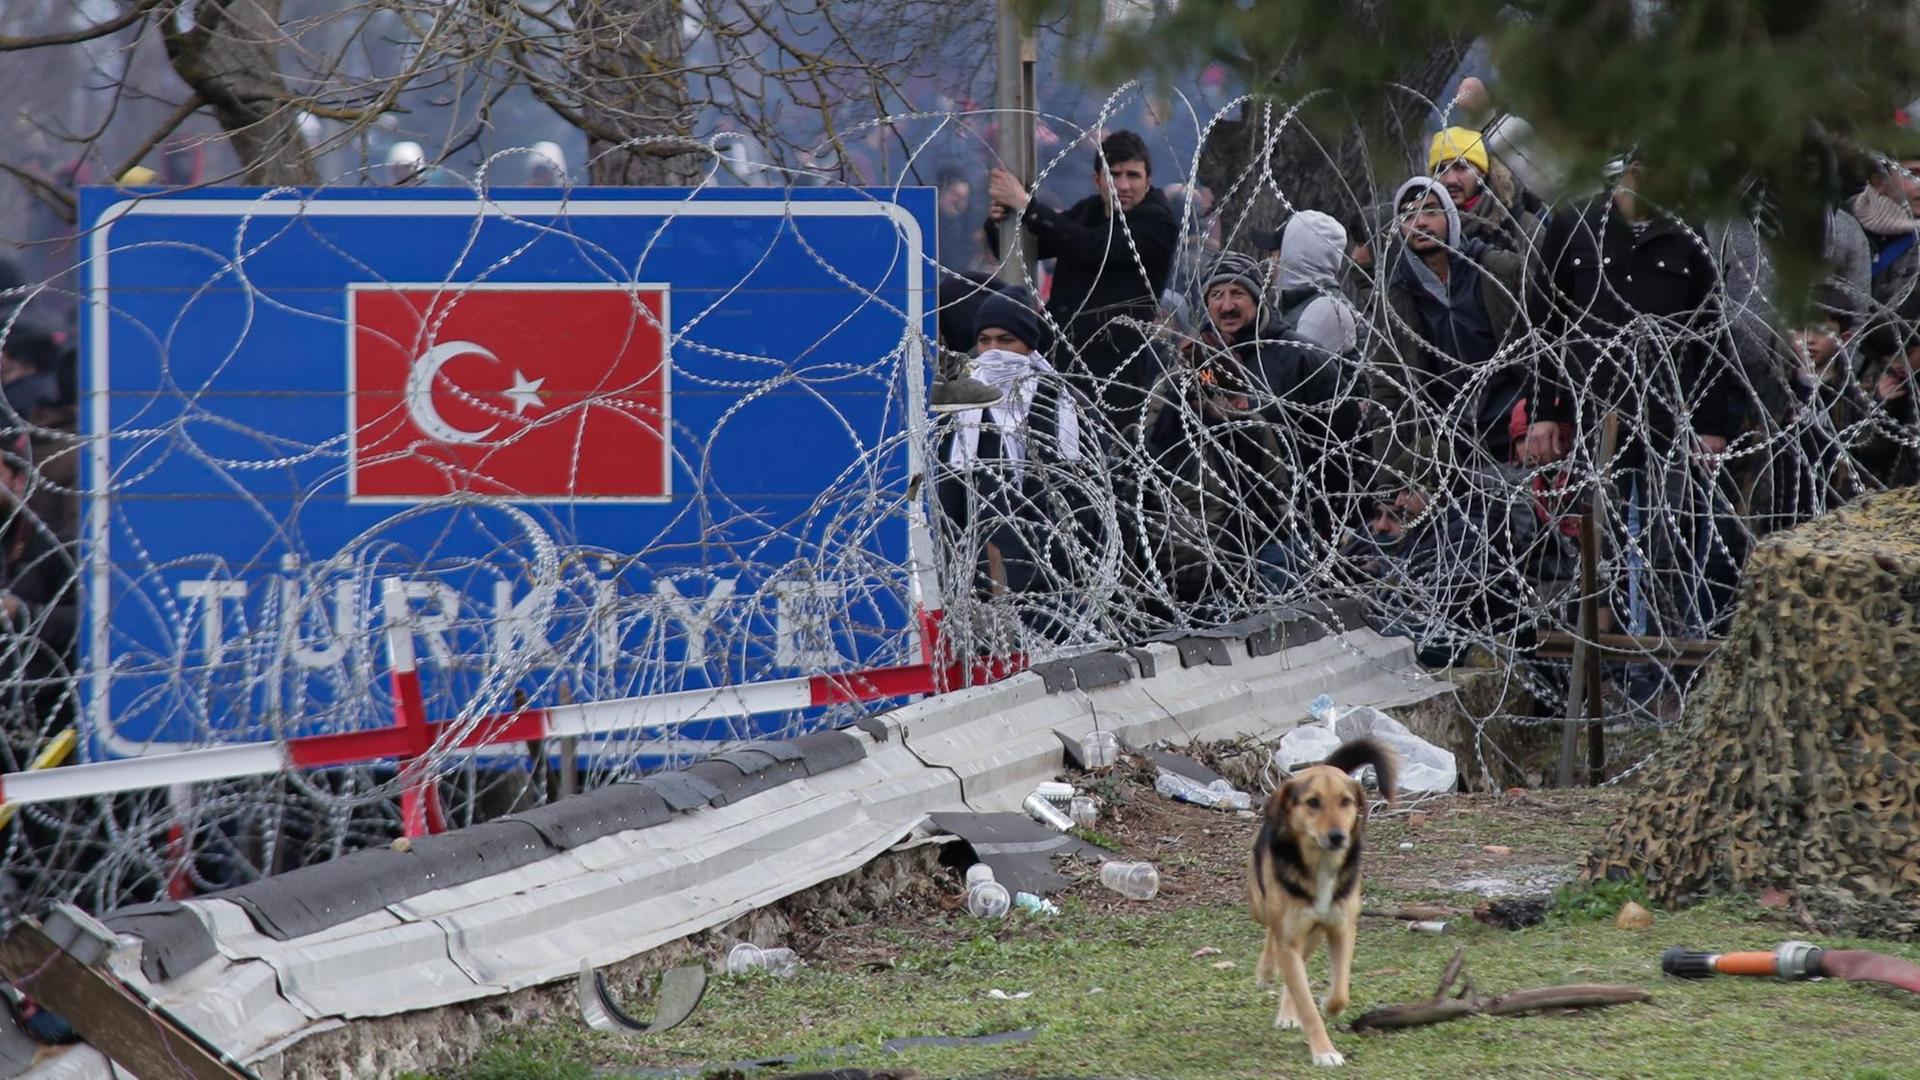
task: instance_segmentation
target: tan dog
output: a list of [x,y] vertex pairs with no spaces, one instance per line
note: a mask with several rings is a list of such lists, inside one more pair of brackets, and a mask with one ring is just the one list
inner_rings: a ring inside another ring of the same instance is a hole
[[1334,1048],[1319,1010],[1311,997],[1306,962],[1324,938],[1328,946],[1331,984],[1323,1005],[1328,1016],[1338,1015],[1349,1003],[1354,939],[1361,902],[1360,882],[1362,835],[1368,810],[1365,788],[1349,773],[1370,764],[1391,805],[1395,786],[1397,760],[1390,749],[1368,738],[1344,743],[1321,764],[1304,769],[1280,786],[1265,803],[1262,827],[1250,859],[1249,900],[1254,919],[1266,928],[1264,945],[1255,974],[1260,987],[1270,986],[1277,973],[1283,982],[1275,1025],[1282,1028],[1304,1027],[1316,1066],[1340,1066],[1345,1060]]

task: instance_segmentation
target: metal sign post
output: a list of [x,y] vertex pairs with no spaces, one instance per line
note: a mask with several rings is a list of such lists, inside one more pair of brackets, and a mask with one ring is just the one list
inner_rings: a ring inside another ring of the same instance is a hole
[[[1031,192],[1035,181],[1035,126],[1037,118],[1037,98],[1035,86],[1036,48],[1034,36],[1013,0],[1000,0],[997,21],[996,107],[998,111],[998,152],[1001,164]],[[1010,214],[1000,222],[1000,250],[1003,256],[996,277],[1008,285],[1032,284],[1037,262],[1031,257],[1018,214]]]

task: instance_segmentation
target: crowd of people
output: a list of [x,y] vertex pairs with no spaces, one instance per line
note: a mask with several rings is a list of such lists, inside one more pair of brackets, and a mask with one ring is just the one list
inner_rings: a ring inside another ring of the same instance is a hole
[[[941,417],[934,492],[961,599],[1010,599],[1023,627],[1052,640],[1120,637],[1328,592],[1360,594],[1432,664],[1456,663],[1476,645],[1525,649],[1541,626],[1569,625],[1582,513],[1602,523],[1602,630],[1681,638],[1712,637],[1730,615],[1742,558],[1754,540],[1867,492],[1920,480],[1920,430],[1913,373],[1920,349],[1920,144],[1851,160],[1810,150],[1807,182],[1833,194],[1820,253],[1826,273],[1803,303],[1778,295],[1760,218],[1689,222],[1639,197],[1640,180],[1662,164],[1622,153],[1594,193],[1536,190],[1538,164],[1507,159],[1509,117],[1484,126],[1444,126],[1420,147],[1423,166],[1375,205],[1291,207],[1259,229],[1199,183],[1157,184],[1148,141],[1124,129],[1103,135],[1089,173],[1093,193],[1062,209],[1003,169],[939,172],[942,372],[931,399]],[[77,387],[71,311],[21,308],[44,269],[0,257],[0,501],[0,596],[16,710],[26,697],[59,696],[73,645]],[[994,279],[1003,243],[1018,235],[1030,263],[1012,286]],[[541,182],[566,183],[560,148],[541,143],[529,154]],[[398,144],[389,163],[395,180],[420,181],[417,150]],[[45,730],[47,709],[12,731]]]
[[1459,662],[1477,645],[1528,650],[1542,625],[1570,625],[1581,515],[1592,513],[1601,538],[1601,630],[1689,640],[1716,635],[1730,616],[1744,554],[1755,540],[1867,492],[1920,480],[1913,369],[1920,357],[1920,148],[1850,160],[1810,142],[1808,182],[1829,193],[1820,281],[1809,297],[1778,297],[1763,218],[1688,222],[1638,192],[1659,162],[1621,153],[1591,194],[1531,191],[1493,127],[1449,126],[1430,136],[1423,168],[1378,206],[1288,207],[1277,229],[1238,229],[1229,244],[1211,193],[1196,185],[1157,187],[1145,142],[1127,130],[1105,134],[1094,167],[1095,194],[1059,210],[1002,168],[977,179],[990,201],[983,246],[996,259],[1013,222],[1033,263],[1005,285],[980,266],[942,270],[940,330],[946,359],[930,400],[942,421],[940,507],[964,594],[980,601],[1008,598],[1028,630],[1056,639],[1069,621],[1110,628],[1240,611],[1277,596],[1356,592],[1436,666]]

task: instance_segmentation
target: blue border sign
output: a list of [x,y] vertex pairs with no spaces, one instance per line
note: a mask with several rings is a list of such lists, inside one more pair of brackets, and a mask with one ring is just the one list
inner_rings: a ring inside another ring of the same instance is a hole
[[[87,727],[95,755],[124,756],[216,743],[370,728],[391,722],[380,642],[382,580],[403,580],[431,704],[450,720],[530,704],[635,696],[917,659],[915,614],[939,603],[910,478],[920,472],[923,343],[932,336],[934,197],[930,190],[512,190],[214,190],[161,195],[92,188],[81,195],[87,233],[85,355]],[[676,738],[724,739],[745,733],[734,722],[714,722]]]

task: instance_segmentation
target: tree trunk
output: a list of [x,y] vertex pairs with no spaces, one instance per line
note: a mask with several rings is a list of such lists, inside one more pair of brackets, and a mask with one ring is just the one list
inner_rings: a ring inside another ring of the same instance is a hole
[[281,0],[203,0],[195,9],[192,28],[179,28],[177,8],[160,14],[167,53],[178,76],[210,103],[242,164],[245,182],[264,186],[313,184],[318,180],[301,130],[297,107],[281,76],[276,50],[286,37],[279,24]]
[[699,178],[703,157],[687,140],[693,128],[683,56],[680,6],[668,0],[574,0],[574,20],[584,44],[577,67],[575,95],[580,104],[578,119],[589,138],[589,180],[596,185],[689,185]]
[[[1256,100],[1243,107],[1242,115],[1218,122],[1202,151],[1198,178],[1214,191],[1223,221],[1227,246],[1248,251],[1252,230],[1270,229],[1296,209],[1319,209],[1343,221],[1390,196],[1393,188],[1425,163],[1421,136],[1433,111],[1430,103],[1444,87],[1467,51],[1468,41],[1442,42],[1396,81],[1408,90],[1395,90],[1365,115],[1330,125],[1322,118],[1343,115],[1340,108],[1322,97],[1291,113],[1289,103]],[[1286,202],[1273,195],[1276,186]]]

